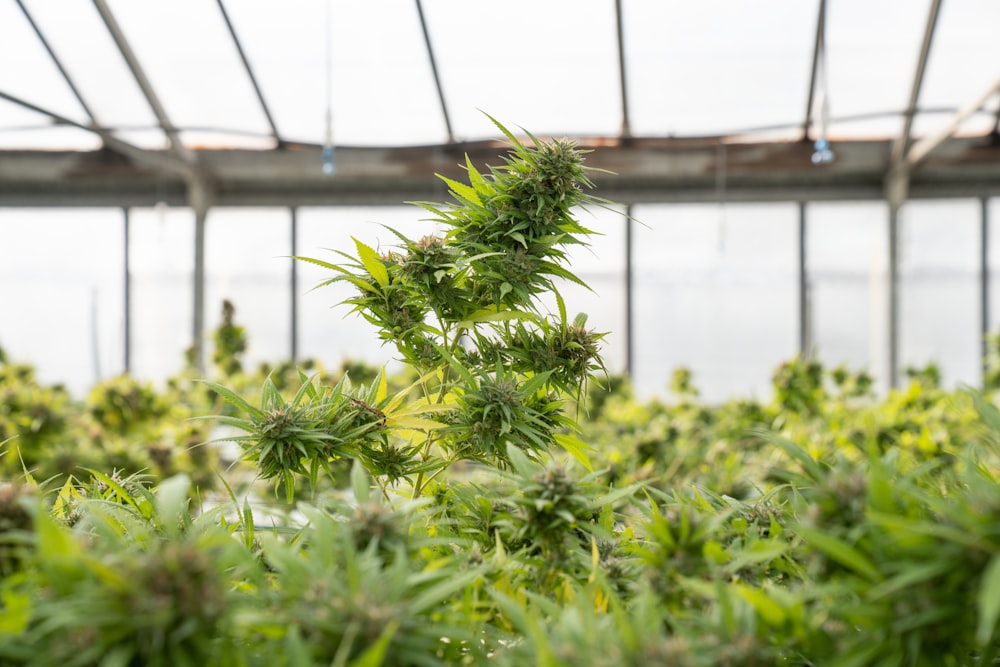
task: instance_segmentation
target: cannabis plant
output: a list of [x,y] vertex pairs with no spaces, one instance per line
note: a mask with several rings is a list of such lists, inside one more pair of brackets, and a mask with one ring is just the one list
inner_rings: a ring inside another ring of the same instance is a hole
[[[315,483],[317,472],[343,456],[360,461],[382,487],[407,481],[418,498],[437,475],[458,461],[472,461],[509,469],[508,446],[536,460],[558,445],[586,464],[584,446],[573,436],[577,425],[568,407],[579,404],[589,377],[604,371],[599,349],[604,335],[587,329],[585,314],[570,319],[557,282],[566,280],[586,286],[568,267],[568,249],[584,245],[591,232],[573,217],[577,209],[607,203],[586,192],[591,186],[581,152],[569,141],[544,142],[529,134],[525,144],[497,122],[513,148],[502,164],[482,173],[466,158],[467,184],[443,177],[454,200],[448,204],[420,203],[440,229],[436,234],[413,240],[396,231],[398,245],[380,250],[356,238],[354,254],[338,250],[342,263],[299,257],[335,273],[321,284],[348,283],[355,293],[343,302],[375,327],[378,335],[419,378],[410,388],[393,395],[344,382],[326,390],[305,379],[292,401],[285,401],[269,382],[259,408],[217,384],[213,389],[249,417],[224,417],[221,421],[246,433],[235,438],[265,478],[284,478],[290,490],[294,474],[307,474]],[[544,304],[555,302],[556,312],[548,312]]]

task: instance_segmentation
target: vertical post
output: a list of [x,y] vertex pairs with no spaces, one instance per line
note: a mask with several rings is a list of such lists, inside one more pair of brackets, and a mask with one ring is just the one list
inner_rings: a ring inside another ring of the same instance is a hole
[[298,239],[297,206],[289,208],[290,214],[290,253],[292,257],[290,268],[290,354],[293,364],[298,357],[298,274],[297,269],[298,263],[295,258],[298,254]]
[[195,206],[194,272],[193,287],[193,361],[196,368],[200,371],[204,371],[204,342],[203,338],[205,323],[205,226],[208,208],[203,206]]
[[130,259],[130,210],[126,207],[122,207],[123,218],[124,260],[123,265],[124,275],[123,288],[124,286],[123,331],[123,370],[127,375],[131,370],[130,364],[131,350],[131,282]]
[[988,199],[984,196],[980,201],[981,212],[980,225],[980,255],[979,259],[980,265],[980,337],[983,383],[985,389],[989,371],[988,359],[989,353],[990,313],[989,305],[990,295],[989,246],[989,230]]
[[810,316],[807,253],[807,240],[806,205],[805,201],[799,201],[799,210],[798,233],[799,238],[798,257],[798,292],[799,314],[799,353],[801,358],[805,359],[811,355],[811,346],[809,320]]
[[625,370],[627,377],[631,380],[633,376],[633,345],[634,339],[633,328],[633,244],[632,240],[633,232],[632,207],[629,203],[625,210],[625,337],[625,347],[626,365]]
[[894,201],[890,201],[888,223],[888,266],[887,270],[888,294],[888,385],[891,390],[898,387],[899,313],[899,278],[898,265],[899,257],[898,248],[899,236],[898,232],[900,204]]

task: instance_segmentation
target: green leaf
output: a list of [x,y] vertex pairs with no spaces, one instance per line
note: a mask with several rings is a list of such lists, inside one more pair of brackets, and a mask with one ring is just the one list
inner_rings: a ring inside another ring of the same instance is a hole
[[358,460],[354,460],[350,475],[351,486],[356,502],[363,504],[368,503],[370,499],[370,481],[367,472]]
[[28,627],[31,618],[32,602],[31,595],[8,590],[4,590],[0,598],[3,602],[0,606],[0,638],[4,635],[15,635],[23,633]]
[[567,434],[555,433],[553,436],[556,443],[575,459],[583,465],[588,471],[593,472],[593,466],[585,450],[592,449],[588,445],[578,438],[572,435]]
[[740,584],[734,584],[737,594],[754,607],[759,616],[771,626],[779,626],[783,624],[787,615],[784,609],[767,595],[763,591]]
[[440,174],[434,174],[440,179],[446,183],[459,198],[467,201],[473,204],[482,204],[477,191],[474,188],[449,178]]
[[882,578],[881,574],[872,562],[865,557],[862,553],[845,542],[823,532],[810,528],[802,526],[797,528],[797,533],[811,545],[842,565],[873,582],[878,583]]
[[394,636],[398,630],[399,622],[395,620],[391,620],[386,625],[376,642],[367,648],[356,660],[351,663],[351,667],[379,667],[384,663],[388,649]]
[[158,487],[156,491],[156,504],[161,525],[168,535],[176,535],[179,531],[187,513],[188,493],[190,489],[190,478],[184,474],[179,474],[164,480]]
[[240,409],[244,412],[255,418],[260,418],[265,415],[262,411],[248,402],[243,398],[233,391],[217,383],[199,380],[203,384],[222,397],[227,402]]
[[983,573],[982,581],[979,588],[978,601],[979,620],[977,625],[976,638],[978,644],[984,646],[988,643],[993,635],[1000,613],[1000,554],[993,557]]
[[365,268],[381,287],[386,288],[389,284],[389,276],[386,268],[376,251],[356,238],[352,237],[356,245],[359,257]]
[[476,323],[483,322],[489,322],[519,320],[538,321],[537,315],[526,311],[508,310],[499,311],[492,309],[484,309],[474,313],[467,319],[458,323],[458,328],[472,329]]

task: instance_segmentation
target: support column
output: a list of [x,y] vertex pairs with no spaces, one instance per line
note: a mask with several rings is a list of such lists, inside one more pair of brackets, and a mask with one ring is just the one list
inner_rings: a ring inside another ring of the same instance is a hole
[[888,221],[888,265],[887,270],[888,292],[888,384],[890,389],[898,388],[899,354],[899,312],[898,231],[900,206],[890,202]]
[[294,364],[298,358],[298,296],[299,292],[298,285],[298,260],[294,258],[298,255],[298,232],[297,207],[290,207],[290,253],[292,257],[290,267],[290,358]]
[[627,205],[625,211],[625,340],[626,374],[630,381],[633,377],[633,344],[634,340],[633,313],[633,244],[632,240],[633,232],[632,205]]
[[981,212],[980,227],[980,251],[979,264],[980,274],[979,278],[980,284],[980,337],[983,383],[985,389],[989,370],[988,364],[990,325],[990,281],[989,258],[989,199],[984,197],[980,199]]
[[807,229],[806,202],[799,202],[799,219],[798,224],[799,236],[798,259],[798,292],[799,314],[799,356],[804,359],[812,356],[812,346],[810,326],[810,311],[807,254]]
[[124,260],[123,265],[124,275],[123,285],[124,289],[123,328],[123,372],[127,374],[131,372],[130,360],[131,356],[131,281],[130,258],[130,210],[126,207],[122,209],[123,217]]
[[207,216],[207,209],[195,209],[194,267],[193,284],[193,360],[195,368],[200,372],[204,371],[205,285],[205,224]]

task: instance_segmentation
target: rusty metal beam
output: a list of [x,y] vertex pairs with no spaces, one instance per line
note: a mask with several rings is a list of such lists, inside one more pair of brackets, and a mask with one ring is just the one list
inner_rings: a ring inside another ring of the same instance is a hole
[[[499,165],[508,145],[500,141],[399,148],[338,147],[338,179],[328,179],[317,168],[323,147],[298,145],[272,150],[197,150],[199,166],[212,181],[214,205],[236,206],[395,205],[410,201],[447,201],[447,188],[434,173],[462,180],[466,175],[462,167],[466,152],[477,166]],[[145,151],[131,147],[119,156],[111,151],[64,152],[12,150],[0,151],[0,206],[151,206],[162,200],[171,205],[188,205],[187,184],[170,151]],[[726,143],[726,201],[882,200],[885,196],[884,181],[891,141],[838,141],[838,160],[822,169],[809,168],[812,146],[799,141],[779,143]],[[635,137],[626,142],[615,137],[577,140],[578,147],[589,149],[586,165],[613,173],[591,172],[597,194],[624,204],[663,202],[718,202],[721,195],[717,186],[719,138],[685,139]],[[912,172],[909,197],[1000,197],[1000,147],[988,136],[976,138],[955,137],[944,141]],[[164,177],[164,168],[174,168]]]

